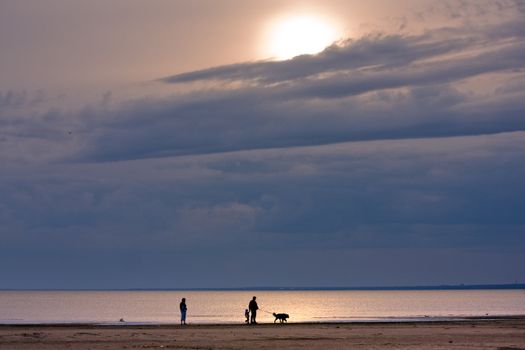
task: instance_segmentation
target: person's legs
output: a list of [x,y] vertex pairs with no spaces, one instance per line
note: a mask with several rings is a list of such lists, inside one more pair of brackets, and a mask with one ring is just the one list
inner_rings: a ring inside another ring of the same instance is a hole
[[257,314],[256,310],[253,310],[251,314],[251,322],[252,324],[256,324],[257,323],[256,320],[256,312]]
[[181,325],[184,324],[186,324],[186,311],[181,311]]

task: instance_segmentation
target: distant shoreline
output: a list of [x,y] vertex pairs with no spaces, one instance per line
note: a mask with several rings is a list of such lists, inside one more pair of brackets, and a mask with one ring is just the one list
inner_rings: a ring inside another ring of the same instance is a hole
[[243,287],[221,288],[120,288],[100,289],[96,288],[90,289],[61,289],[41,288],[29,289],[7,288],[0,289],[0,291],[91,291],[429,291],[452,290],[525,290],[525,283],[517,283],[513,284],[495,284],[455,285],[411,286],[393,286],[379,287],[375,286],[361,287],[267,287],[263,286],[257,287]]
[[[347,325],[351,324],[360,325],[382,325],[401,324],[405,325],[418,324],[452,324],[476,321],[484,322],[499,321],[525,321],[525,314],[523,315],[505,315],[483,316],[459,316],[439,317],[435,316],[427,317],[406,317],[377,319],[361,320],[352,319],[347,321],[337,320],[290,322],[286,324],[290,326],[311,325]],[[178,322],[168,323],[142,322],[69,322],[15,323],[2,323],[0,320],[0,328],[106,328],[110,329],[115,328],[173,328],[182,326]],[[202,323],[194,322],[182,327],[232,327],[248,326],[242,322]],[[271,322],[261,322],[256,327],[262,326],[279,325]]]

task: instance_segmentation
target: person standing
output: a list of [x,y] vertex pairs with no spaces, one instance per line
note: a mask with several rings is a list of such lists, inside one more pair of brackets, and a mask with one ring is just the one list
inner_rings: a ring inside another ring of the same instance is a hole
[[186,299],[184,298],[183,297],[179,306],[180,307],[181,319],[181,325],[186,325],[186,311],[187,313]]
[[250,320],[250,314],[248,309],[245,309],[245,323],[248,324],[249,324]]
[[256,301],[256,297],[254,295],[252,299],[249,303],[249,305],[248,309],[250,310],[251,314],[251,320],[250,318],[251,324],[257,324],[256,320],[257,310],[259,309]]

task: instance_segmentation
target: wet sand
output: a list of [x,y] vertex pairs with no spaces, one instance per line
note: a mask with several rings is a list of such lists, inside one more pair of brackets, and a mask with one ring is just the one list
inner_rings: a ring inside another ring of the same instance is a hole
[[180,326],[176,325],[148,326],[109,326],[75,325],[0,326],[0,350],[17,349],[140,349],[341,349],[468,349],[525,350],[525,318],[518,317],[510,319],[434,322],[386,323],[349,323],[337,324],[333,323],[305,324],[262,324],[254,326],[242,325],[196,325]]

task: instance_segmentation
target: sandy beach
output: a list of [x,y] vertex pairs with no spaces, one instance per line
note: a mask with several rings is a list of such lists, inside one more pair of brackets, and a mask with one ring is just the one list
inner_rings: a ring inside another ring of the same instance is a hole
[[342,349],[485,349],[508,350],[525,349],[525,317],[508,319],[455,321],[444,322],[392,323],[296,324],[281,325],[261,324],[256,326],[238,325],[194,325],[182,326],[174,325],[152,326],[112,326],[70,325],[0,326],[0,350],[16,349],[163,349]]

